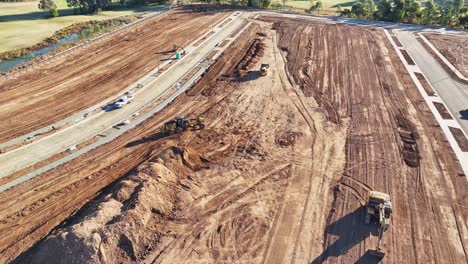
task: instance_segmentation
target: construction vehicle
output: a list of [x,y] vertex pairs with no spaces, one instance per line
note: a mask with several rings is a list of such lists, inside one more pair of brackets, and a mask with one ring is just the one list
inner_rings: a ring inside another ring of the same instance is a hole
[[200,117],[192,118],[187,118],[183,116],[178,116],[173,120],[171,120],[167,122],[162,126],[160,130],[162,134],[166,135],[168,134],[170,135],[184,131],[185,131],[190,128],[190,129],[195,130],[203,129],[205,126],[204,122],[204,118]]
[[261,76],[266,76],[268,72],[269,66],[270,65],[266,63],[262,63],[260,68],[260,72]]
[[380,192],[374,191],[370,191],[366,208],[365,224],[377,223],[379,227],[378,228],[378,244],[376,250],[370,250],[370,255],[375,256],[381,259],[386,255],[382,250],[382,238],[384,233],[388,228],[390,224],[390,218],[392,211],[392,204],[391,200],[390,195]]

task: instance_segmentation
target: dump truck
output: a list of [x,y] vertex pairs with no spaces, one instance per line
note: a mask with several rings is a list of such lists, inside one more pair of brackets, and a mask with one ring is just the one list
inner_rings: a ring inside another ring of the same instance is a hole
[[268,72],[269,66],[270,65],[266,63],[262,63],[260,69],[260,73],[262,76],[266,76]]
[[381,259],[385,256],[385,252],[382,249],[382,240],[384,232],[387,230],[390,224],[390,219],[392,212],[392,204],[391,199],[389,194],[384,193],[375,191],[369,192],[368,200],[366,206],[365,224],[378,223],[378,242],[376,250],[370,250],[370,255],[375,256]]
[[200,117],[193,118],[189,118],[182,116],[177,116],[176,118],[167,122],[162,126],[160,130],[162,134],[166,135],[170,134],[169,135],[177,133],[184,131],[188,129],[195,130],[199,130],[204,128],[205,126],[204,122],[204,118]]

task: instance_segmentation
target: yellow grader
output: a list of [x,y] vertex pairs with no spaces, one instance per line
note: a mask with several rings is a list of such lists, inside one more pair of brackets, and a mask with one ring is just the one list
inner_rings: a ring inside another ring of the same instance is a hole
[[204,122],[204,118],[200,117],[192,118],[187,118],[183,116],[178,116],[173,120],[171,120],[167,122],[162,126],[160,130],[163,135],[170,135],[181,132],[185,131],[190,128],[192,130],[199,130],[204,128],[205,126]]

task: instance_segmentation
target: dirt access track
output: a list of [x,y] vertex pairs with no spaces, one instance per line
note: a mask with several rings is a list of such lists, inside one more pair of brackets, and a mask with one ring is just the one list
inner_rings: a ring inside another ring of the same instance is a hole
[[23,74],[16,78],[0,82],[0,91],[3,95],[0,99],[0,117],[3,121],[0,127],[0,143],[50,125],[75,113],[99,103],[106,99],[114,96],[155,68],[160,59],[166,59],[174,54],[171,51],[174,44],[185,46],[208,31],[212,23],[216,23],[231,13],[226,11],[211,12],[203,6],[199,8],[189,9],[178,9],[164,13],[126,32],[79,50],[70,55],[53,61],[32,71]]
[[466,35],[436,34],[438,33],[424,33],[423,35],[434,45],[440,53],[466,77],[468,76],[468,36]]
[[[466,250],[468,241],[466,179],[457,175],[461,170],[441,131],[383,32],[372,28],[261,16],[221,57],[199,83],[156,116],[110,143],[94,150],[60,167],[0,194],[0,261],[48,263],[64,262],[89,263],[103,262],[184,263],[377,263],[366,251],[377,246],[376,225],[365,226],[363,205],[370,189],[387,192],[393,197],[393,212],[391,226],[384,234],[383,247],[387,252],[384,263],[458,263],[467,261]],[[203,130],[191,131],[167,137],[158,134],[159,125],[178,114],[206,117],[207,127]],[[261,62],[270,63],[269,75],[261,77],[258,71]],[[57,228],[20,256],[15,257],[53,229]]]

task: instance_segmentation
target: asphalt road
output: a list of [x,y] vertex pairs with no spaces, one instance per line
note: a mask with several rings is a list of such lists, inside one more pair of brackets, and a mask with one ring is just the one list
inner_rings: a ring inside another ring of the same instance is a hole
[[94,136],[106,130],[137,112],[142,108],[156,99],[163,93],[170,88],[186,73],[195,65],[207,56],[210,51],[240,25],[242,20],[235,16],[229,16],[233,20],[229,23],[221,28],[214,27],[215,34],[210,37],[203,43],[196,47],[190,46],[184,49],[189,53],[180,60],[160,76],[150,85],[135,95],[133,102],[123,108],[108,112],[103,112],[63,130],[19,148],[0,155],[0,178],[5,177],[17,171],[46,159],[57,153],[61,152],[68,148]]
[[437,93],[447,106],[452,114],[457,120],[466,134],[468,135],[468,120],[462,118],[460,111],[468,109],[468,86],[451,79],[449,75],[445,71],[427,50],[423,47],[412,33],[404,30],[397,31],[397,34],[401,42],[405,48],[431,84]]

